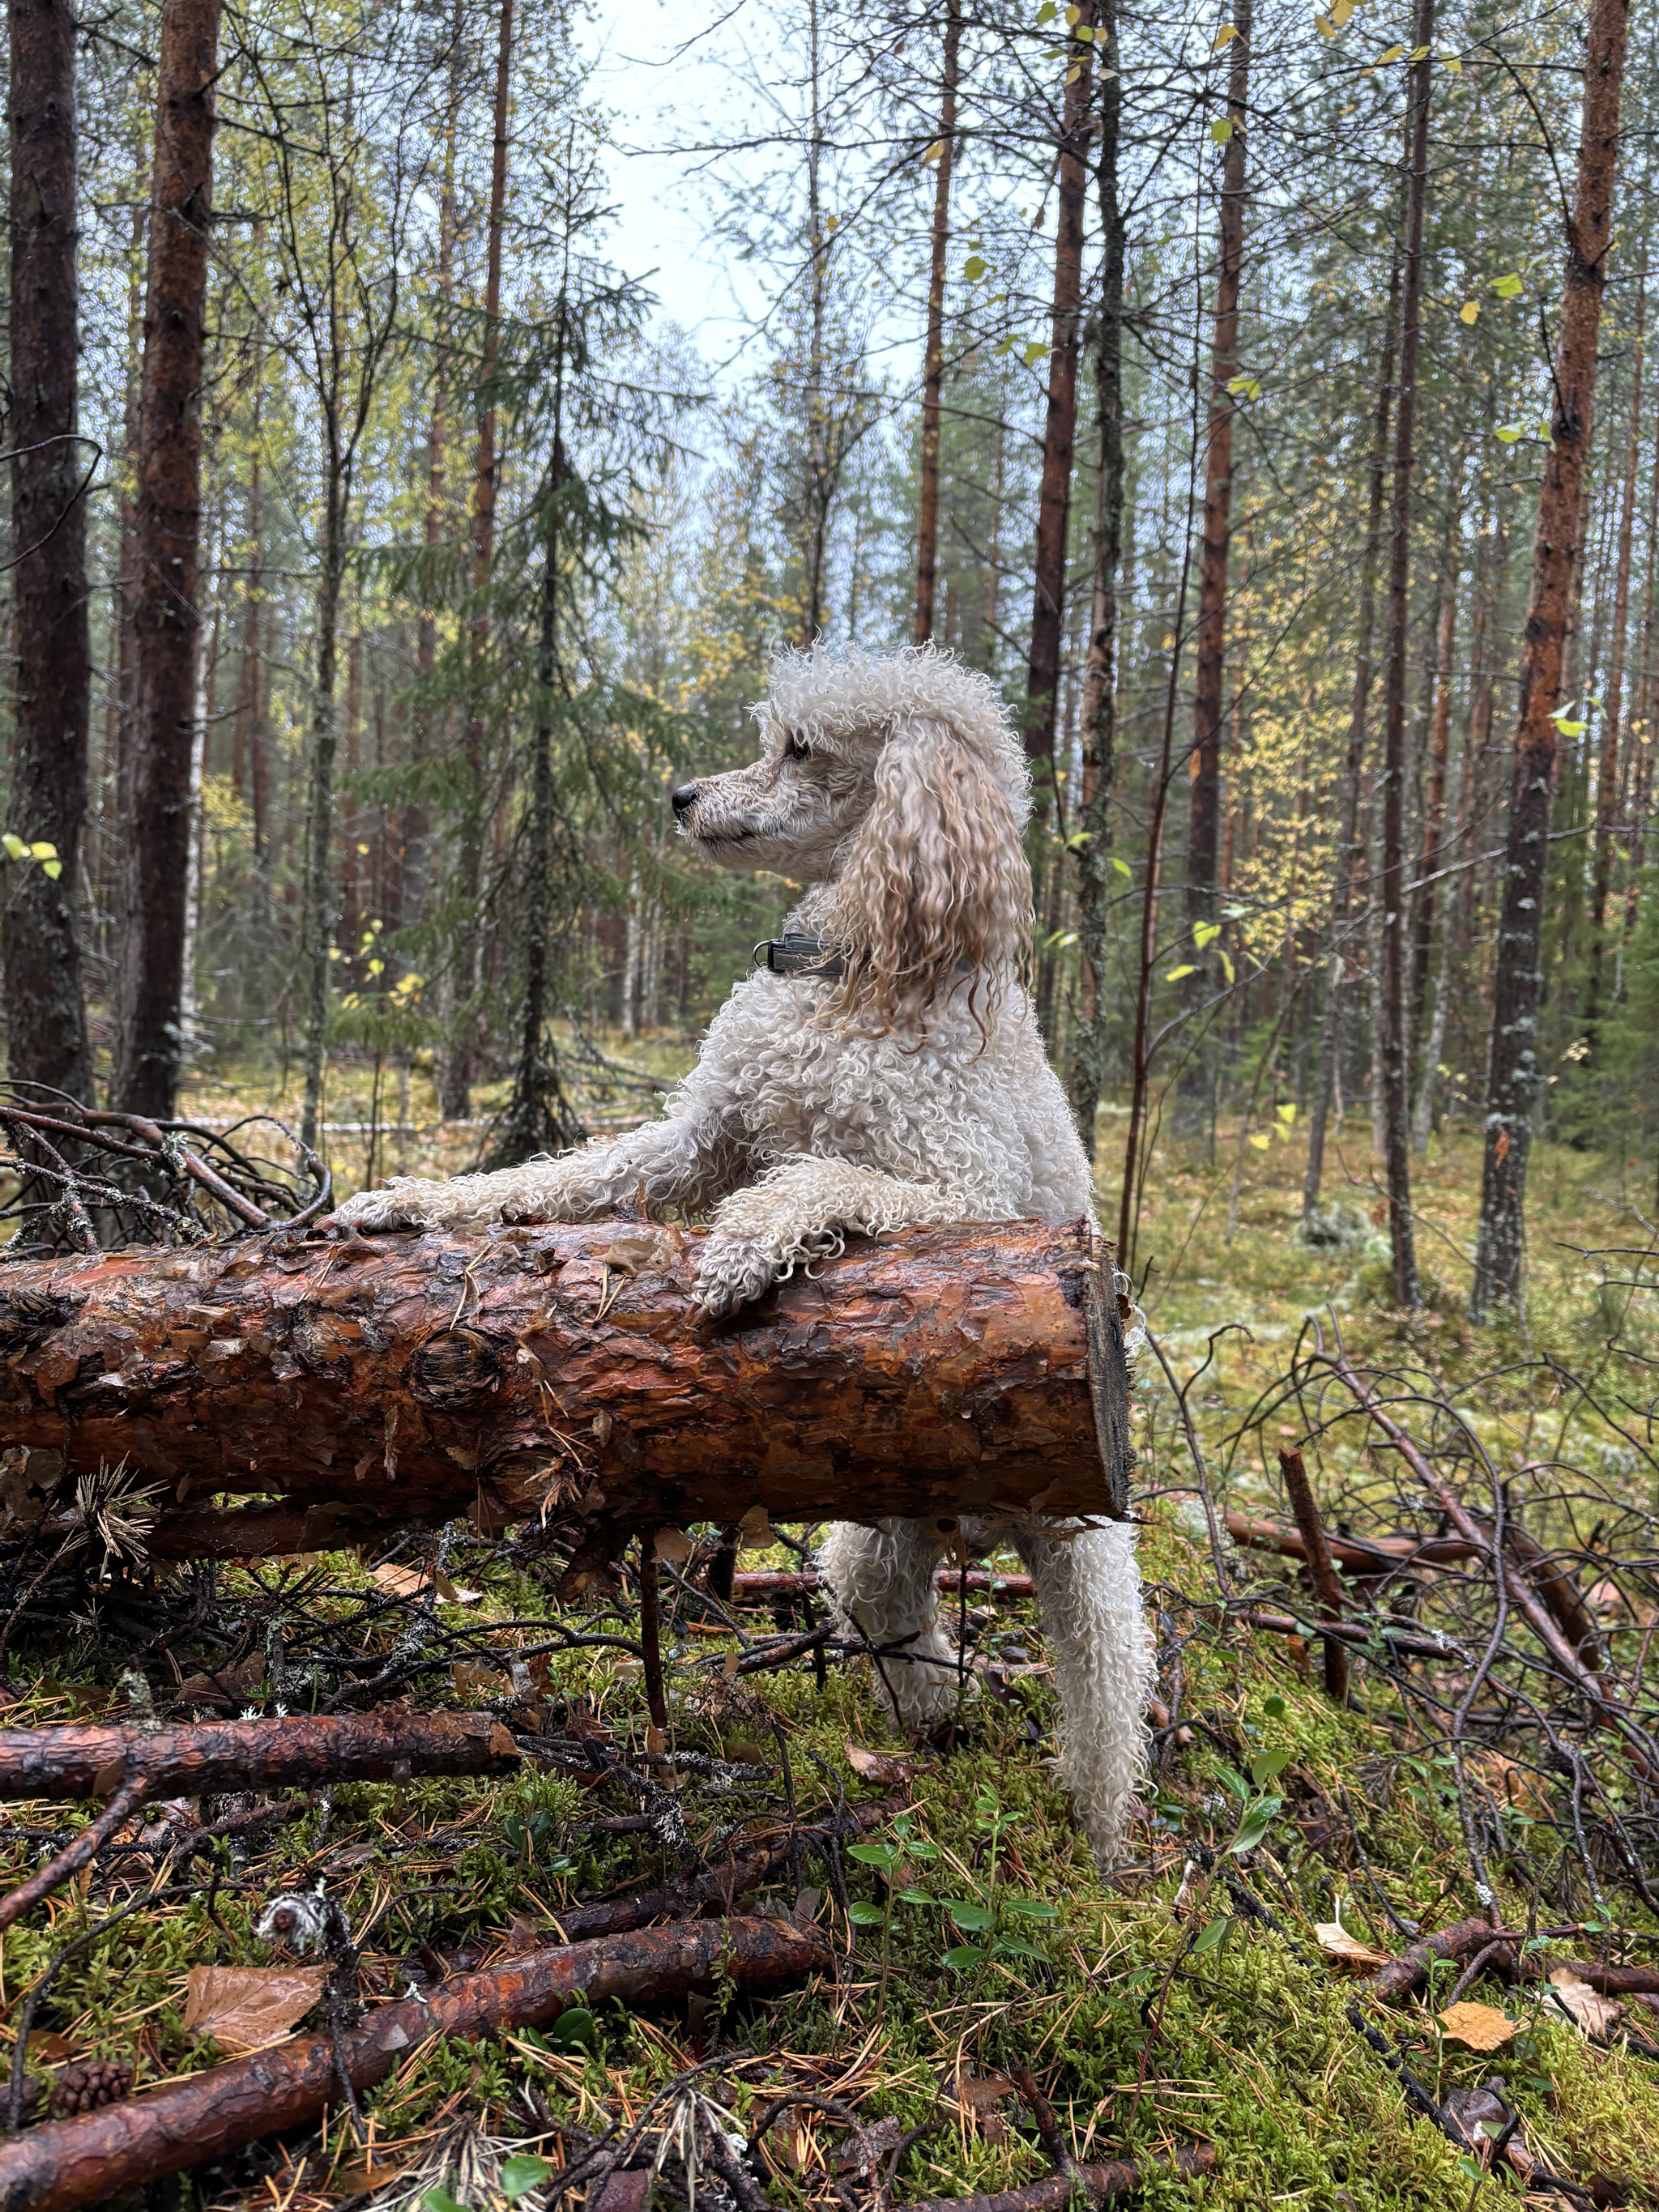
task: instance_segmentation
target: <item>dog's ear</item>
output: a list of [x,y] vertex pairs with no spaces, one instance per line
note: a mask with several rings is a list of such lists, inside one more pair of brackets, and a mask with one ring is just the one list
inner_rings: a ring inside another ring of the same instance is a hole
[[835,935],[847,961],[847,975],[832,1010],[875,1033],[925,1033],[928,1009],[963,975],[969,979],[969,1003],[980,1026],[1024,960],[1033,921],[1031,878],[1013,809],[980,754],[941,719],[907,718],[896,727],[877,763],[874,799],[836,881]]

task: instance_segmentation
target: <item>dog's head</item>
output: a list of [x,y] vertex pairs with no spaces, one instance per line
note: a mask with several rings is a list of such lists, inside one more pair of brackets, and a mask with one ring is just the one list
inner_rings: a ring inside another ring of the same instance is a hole
[[994,1004],[1025,953],[1032,918],[1030,876],[1019,835],[1030,812],[1029,775],[1024,755],[991,681],[927,645],[884,656],[817,647],[782,654],[774,665],[769,698],[755,710],[765,743],[761,757],[747,768],[685,785],[673,795],[684,836],[702,853],[731,868],[766,867],[802,882],[835,884],[830,928],[847,964],[833,1009],[876,1033],[924,1031],[929,1007],[963,975],[976,1015]]

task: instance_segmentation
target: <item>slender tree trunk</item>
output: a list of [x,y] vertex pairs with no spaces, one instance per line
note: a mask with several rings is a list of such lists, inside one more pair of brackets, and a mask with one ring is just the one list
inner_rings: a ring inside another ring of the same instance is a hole
[[1411,101],[1401,319],[1401,340],[1390,515],[1389,628],[1386,673],[1382,854],[1379,897],[1382,914],[1382,1066],[1384,1150],[1392,1257],[1392,1290],[1396,1307],[1413,1310],[1421,1305],[1411,1207],[1407,1046],[1405,999],[1407,928],[1405,873],[1406,697],[1409,633],[1410,529],[1416,381],[1420,326],[1434,0],[1418,0],[1413,47],[1422,56],[1410,70]]
[[1536,1019],[1540,983],[1539,957],[1558,735],[1553,716],[1561,702],[1562,661],[1578,536],[1579,494],[1592,434],[1598,333],[1617,169],[1620,103],[1628,29],[1628,0],[1590,0],[1581,137],[1569,238],[1552,409],[1553,445],[1545,462],[1523,648],[1488,1069],[1480,1225],[1469,1313],[1480,1322],[1499,1304],[1519,1309],[1523,1286],[1525,1179],[1537,1082]]
[[1082,787],[1075,858],[1085,1000],[1072,1054],[1072,1108],[1086,1153],[1093,1162],[1109,1012],[1107,973],[1109,856],[1115,768],[1119,577],[1121,560],[1124,492],[1122,373],[1125,240],[1118,183],[1121,94],[1118,67],[1118,0],[1099,0],[1096,14],[1096,46],[1101,66],[1097,185],[1103,240],[1101,297],[1091,349],[1099,434],[1091,621],[1082,707]]
[[[456,0],[450,24],[443,169],[440,196],[435,335],[422,537],[429,565],[435,565],[444,537],[450,363],[448,338],[453,298],[457,154],[464,58],[462,0]],[[422,913],[429,823],[424,805],[411,802],[401,810],[398,823],[399,922],[411,921]],[[416,673],[417,684],[429,684],[436,658],[436,620],[434,581],[428,575],[416,626]],[[424,758],[435,749],[432,706],[422,699],[412,720],[416,758]]]
[[313,713],[302,884],[301,976],[305,1012],[303,1142],[315,1148],[321,1114],[328,1004],[329,954],[333,936],[331,848],[333,816],[332,781],[337,744],[336,699],[338,615],[344,574],[348,489],[346,471],[338,453],[338,423],[330,422],[330,457],[325,489],[324,541],[316,605]]
[[1059,155],[1058,210],[1049,368],[1036,534],[1035,593],[1028,670],[1024,729],[1026,754],[1047,763],[1048,788],[1038,793],[1039,807],[1054,796],[1054,738],[1064,623],[1070,493],[1076,416],[1077,369],[1079,347],[1084,216],[1093,46],[1077,39],[1075,30],[1094,27],[1094,0],[1083,0],[1066,50],[1067,65]]
[[201,412],[221,0],[164,0],[158,41],[156,142],[149,235],[137,513],[138,568],[133,592],[137,680],[112,1094],[121,1108],[164,1120],[174,1114],[182,1043],[179,1024],[190,830],[189,786],[193,732],[200,525]]
[[917,576],[914,635],[917,643],[928,641],[933,631],[938,540],[942,385],[944,364],[944,308],[950,225],[950,203],[955,139],[959,47],[962,23],[960,0],[946,0],[938,161],[932,237],[921,454]]
[[1633,364],[1631,421],[1626,451],[1615,579],[1614,608],[1597,785],[1589,967],[1583,1016],[1583,1031],[1594,1054],[1606,1000],[1607,921],[1620,791],[1621,720],[1637,484],[1640,447],[1646,270],[1644,266],[1639,278]]
[[14,711],[9,830],[27,843],[52,848],[40,861],[5,862],[3,964],[10,1079],[47,1084],[93,1103],[75,905],[86,796],[90,659],[87,603],[84,486],[94,451],[79,440],[76,56],[76,20],[66,0],[12,0],[10,10],[10,402],[6,425],[12,450]]
[[453,1016],[441,1073],[440,1111],[445,1118],[465,1119],[470,1109],[482,933],[477,921],[483,888],[486,722],[484,689],[488,682],[490,626],[489,593],[494,554],[496,494],[495,406],[492,386],[497,365],[514,21],[514,0],[501,0],[495,102],[490,196],[488,218],[483,331],[479,379],[483,395],[476,451],[470,702],[465,738],[466,796],[461,811],[457,901],[459,921],[453,988]]
[[1654,652],[1656,617],[1659,611],[1655,583],[1659,580],[1659,410],[1656,410],[1655,456],[1649,490],[1641,658],[1635,696],[1634,744],[1626,749],[1628,774],[1627,820],[1631,825],[1627,840],[1620,956],[1636,925],[1644,861],[1645,817],[1648,810],[1656,738],[1659,736],[1659,664]]
[[[1436,660],[1431,701],[1427,786],[1424,797],[1418,872],[1420,880],[1427,878],[1443,864],[1444,822],[1449,757],[1451,702],[1462,547],[1460,512],[1449,520],[1438,611]],[[1406,1017],[1413,1036],[1420,1031],[1425,1009],[1437,903],[1435,884],[1425,879],[1413,902],[1411,966]]]
[[[1237,0],[1233,13],[1224,149],[1219,196],[1218,252],[1194,668],[1194,727],[1189,793],[1187,903],[1189,923],[1195,927],[1213,919],[1219,834],[1220,766],[1233,462],[1234,395],[1244,225],[1251,0]],[[1195,952],[1190,995],[1201,996],[1211,963]]]
[[805,404],[807,439],[804,508],[803,581],[799,642],[809,647],[819,635],[826,613],[825,565],[833,487],[828,411],[824,388],[830,250],[822,204],[821,178],[823,144],[820,79],[822,19],[818,0],[808,0],[810,110],[807,164],[808,270],[810,328]]
[[1372,658],[1376,574],[1380,557],[1385,477],[1398,343],[1401,257],[1393,255],[1388,310],[1382,336],[1369,475],[1367,523],[1359,576],[1356,656],[1345,774],[1342,836],[1333,886],[1329,956],[1323,994],[1321,1057],[1310,1121],[1303,1202],[1304,1224],[1310,1224],[1319,1208],[1327,1133],[1344,1043],[1345,1021],[1358,978],[1358,963],[1347,939],[1357,874],[1363,873],[1362,822],[1364,777],[1369,705],[1374,678]]

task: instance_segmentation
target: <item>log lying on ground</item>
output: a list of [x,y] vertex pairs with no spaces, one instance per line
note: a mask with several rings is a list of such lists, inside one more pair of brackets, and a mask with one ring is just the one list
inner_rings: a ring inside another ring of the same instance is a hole
[[[361,2092],[380,2081],[420,2045],[437,2036],[472,2038],[545,2022],[573,2003],[662,2002],[713,1989],[717,1979],[748,1996],[763,1996],[831,1969],[834,1956],[822,1936],[777,1919],[697,1922],[533,1952],[495,1971],[449,1979],[420,1997],[372,2008],[361,2027],[340,2037],[339,2057],[353,2088]],[[0,2212],[70,2212],[70,2208],[105,2203],[134,2188],[231,2153],[259,2138],[309,2124],[343,2096],[332,2038],[325,2034],[299,2039],[71,2120],[43,2125],[0,2146]]]
[[489,1713],[416,1714],[396,1706],[337,1717],[291,1716],[165,1728],[147,1734],[140,1728],[90,1725],[0,1730],[0,1799],[107,1796],[123,1783],[143,1779],[151,1797],[309,1786],[346,1780],[401,1779],[417,1775],[474,1775],[507,1771],[517,1766],[520,1755],[508,1731]]
[[[52,1506],[42,1537],[67,1518],[68,1475],[131,1459],[164,1490],[149,1547],[155,1557],[234,1556],[327,1547],[374,1528],[479,1509],[501,1521],[546,1513],[634,1527],[738,1519],[757,1504],[781,1517],[938,1516],[1001,1508],[1125,1514],[1131,1462],[1121,1332],[1106,1249],[1082,1223],[929,1228],[864,1241],[732,1317],[709,1322],[691,1304],[700,1231],[607,1223],[499,1229],[471,1237],[393,1235],[284,1247],[279,1240],[15,1265],[0,1271],[0,1445]],[[240,1512],[204,1505],[224,1492],[275,1500]]]

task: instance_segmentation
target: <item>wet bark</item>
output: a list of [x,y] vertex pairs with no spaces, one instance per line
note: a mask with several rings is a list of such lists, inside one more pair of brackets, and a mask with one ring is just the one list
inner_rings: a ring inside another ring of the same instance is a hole
[[46,861],[4,862],[3,959],[8,1073],[13,1080],[46,1083],[83,1098],[91,1085],[75,903],[86,794],[90,666],[87,599],[84,482],[96,450],[78,439],[76,19],[65,0],[14,0],[10,10],[10,401],[6,426],[12,451],[14,721],[7,830],[26,843],[54,847]]
[[161,15],[158,57],[156,147],[149,245],[133,609],[137,667],[116,1023],[112,1103],[155,1119],[173,1116],[180,1069],[198,621],[198,582],[201,515],[201,409],[212,185],[212,154],[221,0],[167,0]]
[[[185,1255],[125,1254],[79,1262],[17,1263],[0,1285],[0,1446],[20,1446],[47,1507],[44,1539],[66,1509],[51,1502],[69,1474],[128,1458],[167,1490],[149,1548],[157,1557],[234,1556],[324,1547],[377,1526],[445,1518],[477,1506],[499,1521],[546,1513],[611,1528],[738,1520],[756,1503],[782,1518],[946,1516],[996,1506],[1122,1513],[1130,1457],[1121,1328],[1108,1283],[1111,1255],[1080,1224],[925,1229],[863,1243],[726,1322],[700,1320],[690,1299],[702,1233],[613,1223],[306,1245],[293,1252],[252,1240]],[[268,1500],[240,1513],[191,1506],[191,1492]]]
[[0,1798],[82,1798],[108,1795],[124,1783],[143,1779],[151,1797],[311,1786],[350,1779],[388,1779],[416,1774],[473,1774],[503,1771],[516,1766],[520,1756],[507,1730],[488,1713],[416,1714],[393,1705],[362,1714],[331,1717],[295,1716],[169,1727],[148,1735],[142,1727],[84,1725],[0,1730]]
[[1582,128],[1551,410],[1553,444],[1545,460],[1522,659],[1494,983],[1480,1228],[1469,1316],[1480,1322],[1498,1305],[1519,1309],[1522,1297],[1525,1248],[1524,1200],[1533,1108],[1539,1079],[1536,1048],[1540,934],[1558,738],[1553,715],[1561,704],[1565,637],[1578,553],[1580,492],[1592,434],[1598,334],[1617,169],[1620,112],[1628,32],[1628,0],[1592,0],[1588,27]]

